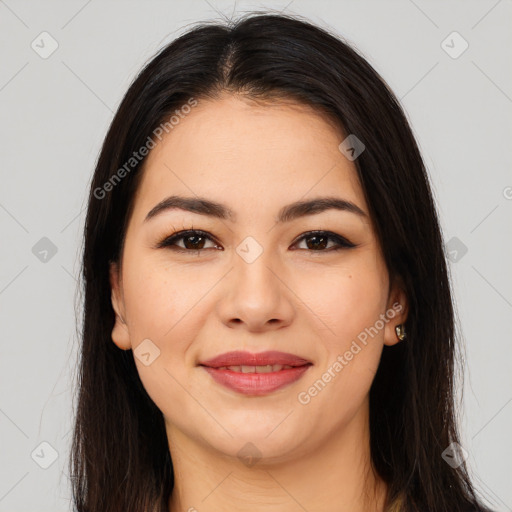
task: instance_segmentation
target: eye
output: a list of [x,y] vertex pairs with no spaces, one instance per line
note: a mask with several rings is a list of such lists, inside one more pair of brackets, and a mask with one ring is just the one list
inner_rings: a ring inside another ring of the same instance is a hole
[[[304,241],[306,242],[306,248],[313,252],[327,252],[356,247],[357,246],[343,237],[334,233],[327,231],[311,231],[301,236],[295,244]],[[330,241],[334,241],[335,246],[328,247]]]
[[[192,229],[175,233],[158,243],[157,248],[170,248],[179,252],[199,252],[211,248],[219,250],[219,246],[209,234],[203,231]],[[356,247],[357,246],[338,234],[327,231],[311,231],[301,236],[293,245],[303,242],[307,243],[305,249],[311,252],[327,252]],[[213,247],[205,247],[206,240],[212,242]],[[329,241],[334,242],[334,246],[329,246]],[[182,246],[176,243],[182,241]]]
[[[162,240],[157,246],[157,248],[169,247],[180,252],[188,252],[205,250],[205,240],[214,241],[206,232],[199,230],[187,230],[178,232]],[[183,246],[176,245],[176,241],[183,241]],[[215,244],[213,248],[219,248]]]

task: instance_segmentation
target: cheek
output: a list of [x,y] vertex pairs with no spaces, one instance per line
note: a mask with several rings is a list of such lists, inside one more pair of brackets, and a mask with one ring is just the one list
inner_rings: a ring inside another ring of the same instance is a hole
[[[191,272],[178,272],[170,268],[167,264],[134,255],[126,261],[123,287],[131,341],[134,348],[134,359],[140,379],[146,391],[158,408],[168,417],[175,417],[177,411],[187,417],[198,413],[188,395],[183,392],[189,380],[185,365],[188,350],[193,340],[197,338],[202,322],[197,322],[197,315],[202,314],[200,299],[208,288],[198,284]],[[151,358],[154,354],[158,354],[148,366],[138,356],[137,346],[144,341]],[[151,345],[146,340],[151,340]]]
[[[194,315],[194,309],[200,301],[205,292],[209,287],[208,283],[197,281],[197,274],[192,270],[172,268],[167,262],[148,258],[138,257],[134,255],[126,265],[124,289],[127,314],[130,322],[130,333],[139,338],[154,338],[156,342],[172,339],[178,340],[184,337],[176,334],[186,326],[197,325],[183,320]],[[167,342],[166,346],[172,345],[173,349],[179,350],[179,342],[171,344]]]
[[[302,296],[304,301],[321,320],[326,328],[324,342],[330,352],[342,350],[361,334],[371,328],[385,311],[387,294],[387,287],[380,268],[374,265],[366,264],[365,260],[360,260],[355,264],[343,268],[331,269],[314,278],[315,285],[308,280],[302,284]],[[382,339],[383,333],[382,328],[374,338]]]
[[[131,342],[134,349],[134,360],[142,383],[146,391],[158,408],[167,416],[173,417],[177,411],[184,414],[191,414],[195,412],[188,409],[193,405],[183,389],[190,380],[186,368],[188,350],[193,340],[197,338],[202,322],[196,321],[201,309],[200,297],[205,294],[204,287],[194,283],[193,276],[186,272],[176,272],[167,264],[134,255],[126,261],[123,287]],[[147,366],[139,354],[150,353],[151,362]]]
[[387,294],[386,272],[383,267],[375,264],[375,260],[371,257],[367,260],[361,258],[344,268],[330,271],[321,278],[322,287],[316,288],[307,283],[304,284],[304,294],[309,289],[306,302],[328,328],[322,329],[321,344],[323,353],[318,370],[321,379],[326,383],[326,392],[322,392],[322,397],[317,401],[317,405],[326,404],[331,400],[343,397],[344,407],[354,409],[358,407],[369,389],[379,364],[384,338],[384,325],[380,315],[385,313]]

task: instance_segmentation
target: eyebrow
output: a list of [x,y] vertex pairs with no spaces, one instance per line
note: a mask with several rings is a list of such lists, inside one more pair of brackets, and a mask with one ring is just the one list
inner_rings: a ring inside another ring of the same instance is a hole
[[[236,221],[236,216],[234,212],[226,206],[220,203],[200,197],[187,197],[174,195],[164,199],[152,208],[143,221],[146,222],[165,211],[178,209],[211,217],[216,218]],[[320,213],[332,209],[349,212],[357,215],[361,217],[367,217],[367,214],[357,205],[349,201],[335,197],[320,197],[309,200],[298,201],[285,206],[280,210],[276,219],[277,223],[289,222],[302,217]]]

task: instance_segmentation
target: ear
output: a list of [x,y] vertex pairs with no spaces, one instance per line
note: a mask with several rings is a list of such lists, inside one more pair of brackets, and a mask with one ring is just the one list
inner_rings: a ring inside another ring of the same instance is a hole
[[401,341],[398,337],[395,329],[397,325],[405,323],[408,312],[408,304],[407,297],[404,291],[404,287],[401,279],[398,279],[392,287],[389,294],[386,315],[389,319],[385,326],[384,337],[384,345],[391,346]]
[[121,350],[127,350],[132,348],[130,343],[129,330],[125,320],[125,306],[123,297],[122,282],[118,264],[115,262],[110,262],[109,274],[111,290],[111,302],[116,315],[115,322],[112,332],[112,340]]

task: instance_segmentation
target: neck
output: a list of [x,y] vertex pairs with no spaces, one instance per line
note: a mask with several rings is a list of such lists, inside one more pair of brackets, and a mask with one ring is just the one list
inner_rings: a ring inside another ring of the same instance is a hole
[[319,510],[326,512],[383,512],[387,487],[372,469],[370,456],[368,412],[366,408],[347,425],[342,426],[314,449],[309,452],[283,462],[261,459],[251,467],[244,466],[238,458],[225,455],[188,437],[171,425],[167,425],[167,430],[174,471],[175,483],[169,506],[169,512],[204,512],[233,509],[234,503],[238,512],[246,512],[262,509],[269,512],[295,512],[301,508],[308,511]]

